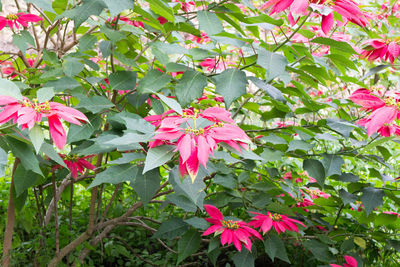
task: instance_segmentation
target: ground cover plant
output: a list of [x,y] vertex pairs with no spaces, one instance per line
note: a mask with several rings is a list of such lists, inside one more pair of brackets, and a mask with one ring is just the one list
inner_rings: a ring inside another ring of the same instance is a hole
[[238,1],[234,0],[207,1],[163,0],[140,1],[126,0],[16,0],[1,4],[0,33],[9,36],[9,44],[0,51],[0,157],[1,183],[0,222],[2,266],[360,266],[400,266],[399,193],[400,87],[398,74],[400,49],[400,5],[397,1],[299,0]]

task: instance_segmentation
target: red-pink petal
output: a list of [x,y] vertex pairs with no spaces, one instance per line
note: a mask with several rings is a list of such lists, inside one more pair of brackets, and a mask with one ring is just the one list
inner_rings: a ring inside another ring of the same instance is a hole
[[205,210],[210,216],[211,217],[218,220],[223,220],[223,216],[221,212],[216,207],[212,205],[205,204],[204,206]]

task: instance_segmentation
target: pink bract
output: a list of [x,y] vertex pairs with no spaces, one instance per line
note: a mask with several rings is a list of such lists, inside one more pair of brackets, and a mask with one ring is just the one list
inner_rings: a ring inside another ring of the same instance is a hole
[[4,96],[0,96],[0,106],[4,106],[2,111],[0,113],[0,124],[3,124],[11,120],[23,129],[32,129],[36,122],[40,122],[43,117],[47,117],[48,121],[50,134],[55,144],[59,149],[63,149],[66,143],[66,133],[62,124],[61,119],[77,125],[81,125],[81,122],[88,122],[87,117],[81,112],[73,108],[65,106],[63,104],[55,102],[47,102],[40,103],[36,101],[31,102],[29,99],[25,98],[21,101],[9,96]]
[[19,29],[19,25],[22,25],[24,27],[28,27],[27,21],[28,22],[37,22],[43,20],[43,18],[33,14],[28,14],[21,12],[20,13],[7,15],[6,17],[0,16],[0,30],[1,30],[6,26],[7,26],[13,30],[14,26],[18,29]]
[[269,212],[265,215],[261,213],[251,212],[256,215],[249,223],[249,225],[260,229],[264,234],[272,228],[274,228],[278,234],[285,232],[285,230],[299,232],[298,228],[296,224],[303,225],[301,226],[307,227],[303,223],[297,220],[289,218],[287,216]]
[[252,243],[251,238],[254,237],[262,240],[261,235],[256,231],[250,227],[245,222],[241,221],[228,220],[224,220],[222,214],[215,206],[209,205],[204,205],[205,210],[211,218],[205,218],[206,221],[212,224],[203,234],[203,236],[209,235],[214,233],[221,234],[221,245],[229,244],[233,243],[235,247],[238,251],[241,251],[241,244],[243,243],[246,249],[251,250]]

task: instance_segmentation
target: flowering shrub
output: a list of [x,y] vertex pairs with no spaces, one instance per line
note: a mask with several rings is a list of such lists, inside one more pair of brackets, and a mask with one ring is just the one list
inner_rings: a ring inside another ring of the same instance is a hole
[[2,252],[2,266],[352,266],[399,266],[400,194],[399,183],[400,88],[398,71],[400,15],[398,1],[300,0],[237,1],[233,0],[201,1],[167,0],[132,1],[91,0],[73,1],[15,0],[0,4],[0,33],[7,44],[0,52],[0,144]]

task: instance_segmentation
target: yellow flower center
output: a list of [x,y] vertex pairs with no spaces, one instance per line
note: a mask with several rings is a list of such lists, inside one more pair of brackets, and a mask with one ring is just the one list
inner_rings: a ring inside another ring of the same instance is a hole
[[273,221],[278,221],[282,220],[282,216],[280,214],[276,214],[270,213],[269,216],[271,217]]
[[47,101],[40,103],[39,103],[37,99],[33,99],[33,102],[29,101],[28,99],[24,99],[22,102],[22,104],[23,106],[33,108],[36,112],[41,113],[46,113],[50,112],[50,106],[48,101]]
[[224,221],[226,220],[222,220],[222,225],[227,228],[230,229],[238,229],[239,227],[238,223],[237,222],[237,221],[230,220]]
[[392,97],[387,97],[389,98],[384,99],[385,104],[387,105],[396,107],[400,109],[400,102],[396,101],[398,100]]
[[8,14],[6,17],[7,20],[14,20],[18,19],[18,15],[14,14]]
[[194,129],[190,128],[186,128],[184,129],[186,134],[189,134],[197,136],[200,135],[204,134],[205,130],[202,128]]

